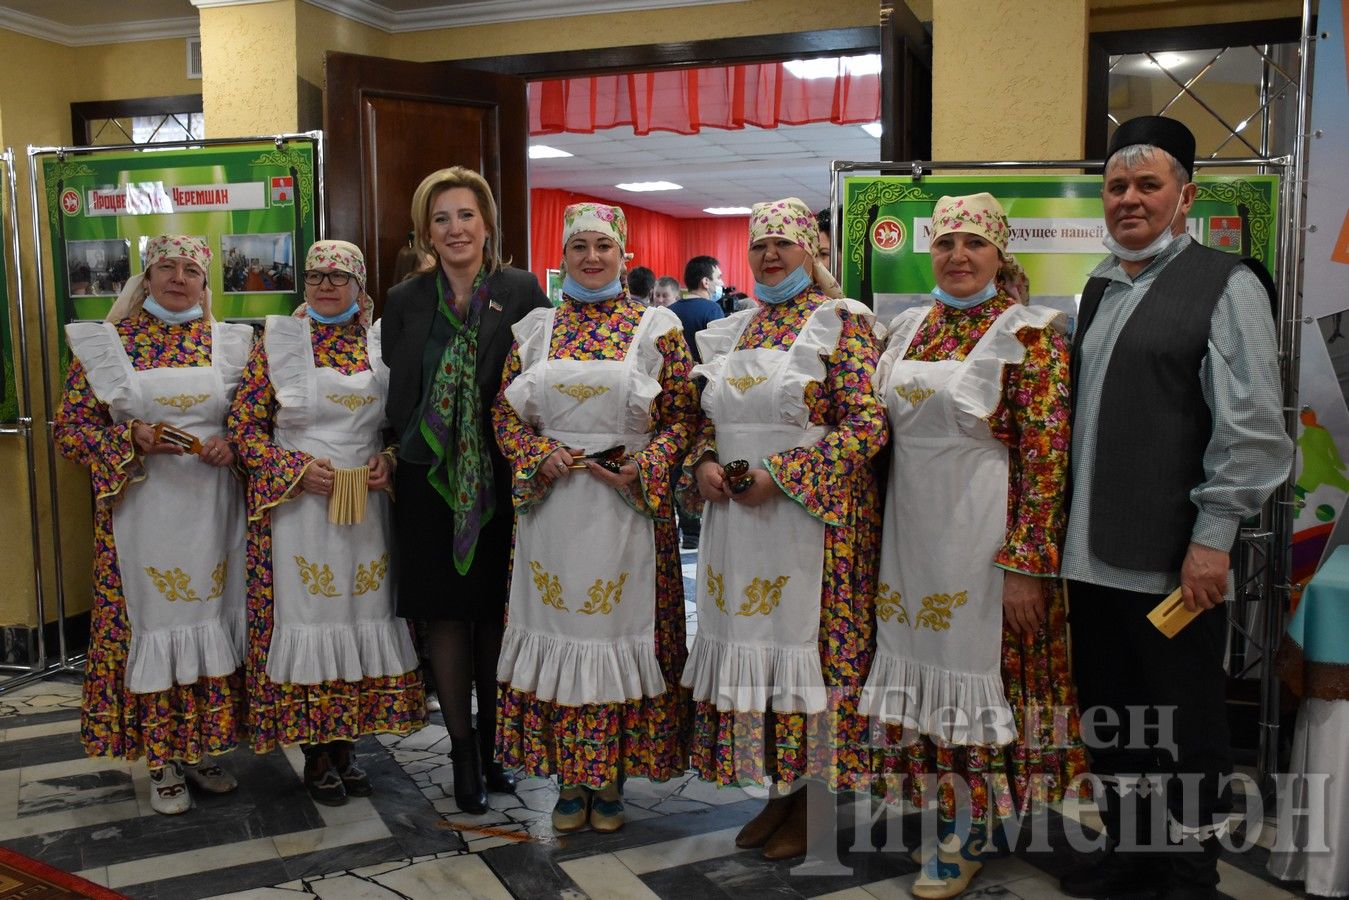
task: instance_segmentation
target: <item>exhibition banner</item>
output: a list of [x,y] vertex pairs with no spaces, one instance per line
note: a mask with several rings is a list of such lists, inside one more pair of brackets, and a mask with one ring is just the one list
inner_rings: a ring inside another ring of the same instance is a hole
[[[1105,235],[1100,176],[990,174],[953,176],[851,176],[844,179],[842,286],[846,295],[872,304],[883,323],[907,306],[930,302],[932,279],[929,251],[931,213],[939,197],[987,191],[997,197],[1007,211],[1011,227],[1010,250],[1028,274],[1033,302],[1076,313],[1077,299],[1091,270],[1108,255],[1101,241]],[[1197,198],[1187,218],[1187,230],[1195,239],[1220,250],[1259,258],[1272,272],[1276,261],[1279,177],[1275,175],[1199,175]]]
[[214,256],[209,276],[213,313],[222,320],[259,320],[269,314],[289,314],[298,303],[296,264],[317,236],[315,141],[307,137],[288,140],[161,150],[91,152],[48,156],[41,165],[50,243],[45,250],[53,275],[59,322],[103,319],[127,278],[142,270],[142,252],[149,237],[166,233],[198,235],[207,239]]

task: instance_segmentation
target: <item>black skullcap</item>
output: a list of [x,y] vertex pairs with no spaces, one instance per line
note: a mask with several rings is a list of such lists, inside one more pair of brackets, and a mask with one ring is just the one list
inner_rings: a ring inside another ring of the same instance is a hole
[[1193,177],[1196,143],[1194,135],[1185,125],[1177,120],[1161,116],[1141,116],[1126,121],[1119,126],[1110,140],[1106,159],[1107,163],[1114,154],[1125,147],[1138,144],[1151,145],[1166,151],[1177,160],[1186,171],[1189,178]]

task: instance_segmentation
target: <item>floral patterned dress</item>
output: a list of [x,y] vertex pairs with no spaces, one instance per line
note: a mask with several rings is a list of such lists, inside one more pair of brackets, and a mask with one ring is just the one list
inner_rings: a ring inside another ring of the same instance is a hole
[[[811,424],[828,427],[830,432],[816,444],[768,457],[764,463],[781,489],[824,525],[824,567],[821,587],[819,643],[828,709],[819,715],[721,712],[708,701],[695,704],[691,765],[701,778],[720,784],[760,784],[766,779],[787,783],[804,776],[825,778],[833,789],[852,788],[870,772],[867,720],[858,713],[857,703],[874,651],[874,603],[881,520],[878,486],[868,461],[885,445],[888,432],[883,408],[871,388],[880,349],[868,321],[841,309],[842,326],[836,350],[827,358],[825,380],[808,384],[805,397]],[[734,349],[789,348],[815,308],[828,298],[814,288],[783,304],[759,306]],[[714,427],[705,418],[688,458],[689,465],[716,449]],[[691,508],[702,504],[693,494],[690,470],[686,467],[684,482]]]
[[[988,821],[989,813],[1003,819],[1032,803],[1060,801],[1067,783],[1087,770],[1068,653],[1065,598],[1058,574],[1066,514],[1065,497],[1069,446],[1069,353],[1066,338],[1054,329],[1022,328],[1016,335],[1027,351],[1022,364],[1004,367],[1002,401],[988,420],[992,434],[1010,449],[1006,540],[993,562],[1000,568],[1040,578],[1048,617],[1036,634],[1023,637],[1004,627],[1000,671],[1019,739],[1003,747],[952,747],[920,739],[903,746],[898,726],[877,725],[877,774],[908,775],[908,799],[915,804],[925,803],[923,775],[963,776],[970,788],[970,810],[976,823]],[[905,359],[926,361],[963,360],[1003,311],[1015,302],[1003,292],[969,311],[935,303],[904,354]],[[948,786],[938,791],[939,814],[944,821],[955,819],[956,797]],[[894,789],[880,778],[877,791]]]
[[[368,733],[407,734],[424,726],[426,718],[424,687],[417,670],[393,677],[366,677],[359,681],[330,680],[314,685],[273,683],[265,672],[274,619],[271,509],[297,495],[304,470],[313,458],[302,452],[282,449],[272,439],[277,403],[263,341],[254,343],[226,428],[249,475],[247,503],[249,522],[247,552],[248,582],[247,611],[248,645],[245,662],[248,732],[253,751],[260,753],[291,744],[351,740]],[[353,323],[326,325],[314,321],[311,336],[315,365],[347,375],[370,369],[363,326]]]
[[[114,423],[106,405],[95,397],[79,359],[71,361],[55,426],[55,442],[63,456],[89,468],[95,498],[93,596],[91,634],[83,690],[81,737],[88,756],[137,759],[144,755],[152,770],[176,759],[195,766],[204,756],[224,753],[235,747],[243,724],[243,694],[240,674],[202,678],[190,685],[175,685],[166,690],[139,694],[127,690],[124,683],[131,634],[112,526],[113,508],[127,489],[145,476],[131,436],[131,422]],[[211,365],[212,326],[204,318],[182,325],[169,325],[143,311],[115,325],[134,370],[205,366]]]
[[[497,750],[502,762],[536,776],[556,775],[562,784],[601,788],[622,776],[666,780],[686,770],[687,692],[678,684],[687,655],[683,585],[669,474],[682,458],[696,422],[696,390],[689,373],[693,363],[681,330],[675,326],[655,342],[664,360],[659,378],[662,388],[652,411],[654,438],[648,447],[631,458],[639,470],[638,488],[629,499],[638,510],[654,519],[656,551],[655,653],[667,689],[660,696],[621,703],[565,706],[543,701],[529,693],[503,687],[499,703]],[[586,305],[565,299],[557,311],[549,351],[549,359],[623,360],[646,308],[625,293],[614,299]],[[540,465],[560,445],[521,421],[503,395],[522,369],[518,347],[513,346],[492,415],[498,443],[513,472],[513,496],[517,510],[523,512],[546,497],[547,489],[532,477]],[[592,477],[577,471],[568,477]]]

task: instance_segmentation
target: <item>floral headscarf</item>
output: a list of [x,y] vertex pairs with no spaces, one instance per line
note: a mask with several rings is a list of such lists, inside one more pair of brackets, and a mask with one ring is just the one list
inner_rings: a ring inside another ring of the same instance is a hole
[[199,266],[208,277],[202,302],[203,316],[208,320],[213,320],[209,284],[209,268],[213,255],[205,238],[191,235],[159,235],[149,239],[144,252],[144,264],[141,272],[128,278],[104,321],[116,322],[134,315],[141,309],[148,291],[145,274],[154,265],[165,260],[182,259],[190,261]]
[[931,240],[956,232],[977,234],[997,247],[1002,261],[996,279],[999,286],[1015,300],[1024,304],[1029,302],[1029,285],[1027,276],[1013,255],[1007,252],[1010,235],[1010,223],[1003,207],[991,194],[985,192],[964,196],[943,196],[937,202],[932,217]]
[[[357,282],[357,296],[358,312],[356,318],[359,324],[367,326],[371,323],[373,312],[373,303],[366,292],[366,264],[361,250],[355,244],[338,240],[320,240],[313,244],[306,255],[304,271],[337,271],[350,273]],[[297,318],[306,316],[306,304],[301,303],[293,314]]]
[[752,208],[749,224],[749,245],[766,237],[783,237],[798,245],[807,253],[814,283],[830,298],[840,298],[844,295],[837,282],[825,267],[819,262],[820,246],[817,220],[808,206],[799,198],[789,197],[777,201],[756,203]]
[[[562,243],[564,250],[561,272],[566,274],[565,248],[569,240],[578,233],[587,232],[595,232],[606,235],[614,239],[623,253],[625,263],[632,256],[626,252],[627,223],[625,214],[621,207],[591,202],[571,204],[565,208],[563,215],[564,220]],[[626,286],[626,274],[625,267],[620,267],[624,269],[620,274]]]

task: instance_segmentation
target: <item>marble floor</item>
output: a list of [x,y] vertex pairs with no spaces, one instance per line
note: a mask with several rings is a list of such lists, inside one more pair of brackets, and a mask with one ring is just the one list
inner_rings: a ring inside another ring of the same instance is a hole
[[[767,863],[754,851],[736,851],[731,838],[760,806],[761,791],[712,787],[688,776],[663,784],[632,779],[624,789],[629,824],[617,834],[554,835],[548,820],[557,788],[541,778],[523,781],[518,796],[492,795],[490,812],[475,816],[461,813],[453,801],[446,732],[438,723],[408,737],[365,738],[357,744],[358,760],[375,781],[375,795],[334,808],[312,804],[299,782],[303,762],[298,749],[261,757],[239,750],[224,759],[241,783],[238,792],[221,797],[196,795],[193,810],[179,817],[158,816],[149,807],[149,781],[144,765],[85,759],[78,737],[79,684],[75,678],[60,677],[0,695],[0,844],[136,898],[258,898],[262,900],[389,898],[624,898],[834,898],[848,900],[907,897],[918,867],[905,852],[875,852],[869,808],[850,802],[840,809],[839,864],[826,871],[794,863]],[[1070,803],[1045,817],[1043,848],[995,859],[978,875],[965,897],[1058,898],[1057,877],[1075,862],[1065,836],[1070,829],[1089,835],[1099,822],[1091,809]],[[1297,885],[1276,883],[1264,872],[1273,828],[1266,828],[1259,844],[1243,854],[1227,854],[1220,864],[1222,892],[1228,897],[1264,900],[1304,896]],[[916,840],[918,816],[888,819],[893,834]],[[685,554],[686,574],[692,576],[692,554]]]

